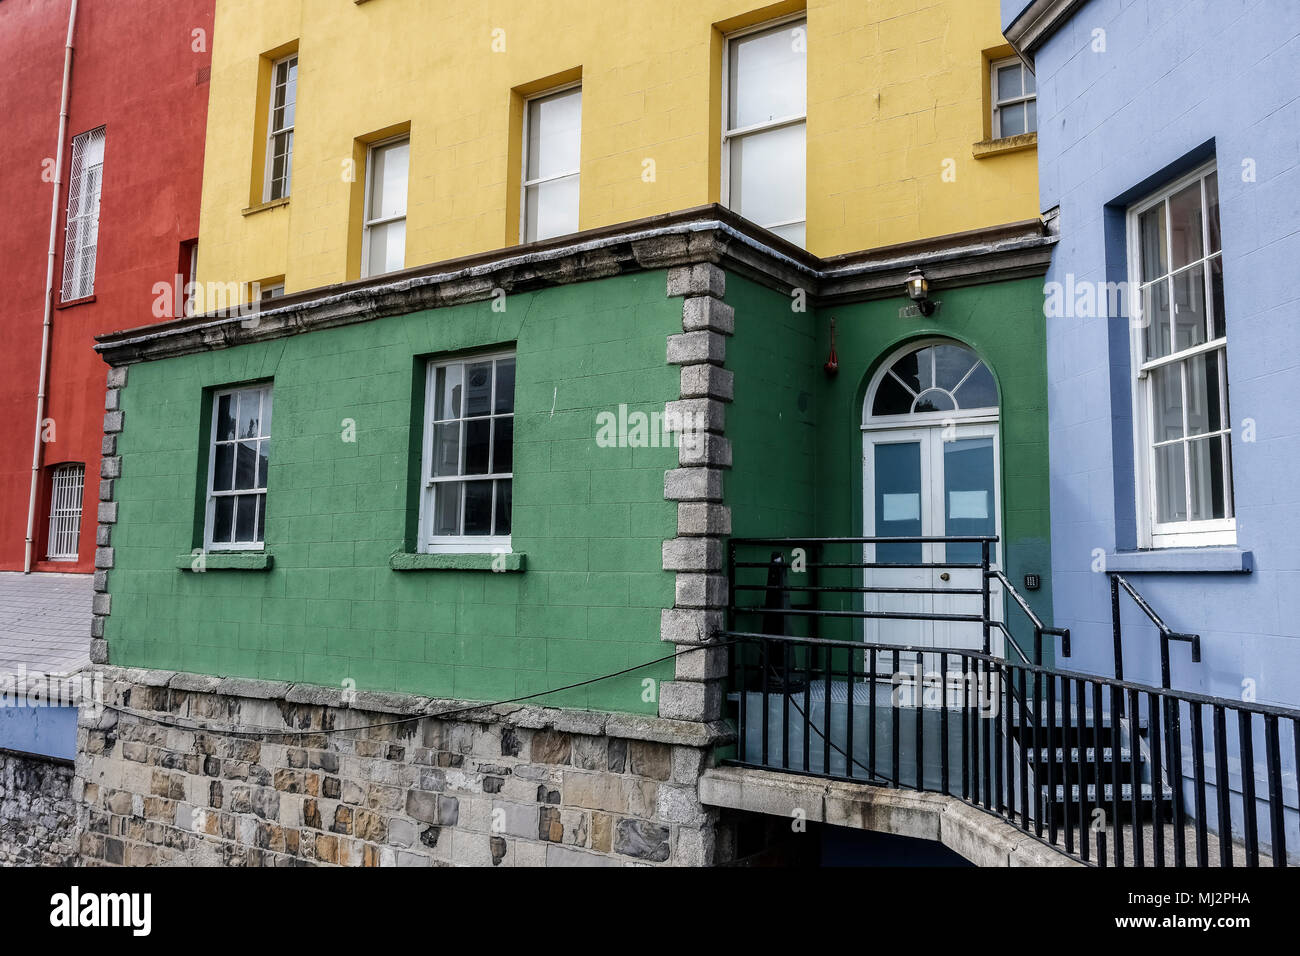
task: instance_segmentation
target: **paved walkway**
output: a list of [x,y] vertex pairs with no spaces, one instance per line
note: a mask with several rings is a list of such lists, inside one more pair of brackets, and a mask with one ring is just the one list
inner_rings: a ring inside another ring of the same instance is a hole
[[89,665],[92,589],[93,577],[87,574],[24,574],[16,572],[0,572],[0,673],[11,673],[24,666],[29,673],[69,674]]

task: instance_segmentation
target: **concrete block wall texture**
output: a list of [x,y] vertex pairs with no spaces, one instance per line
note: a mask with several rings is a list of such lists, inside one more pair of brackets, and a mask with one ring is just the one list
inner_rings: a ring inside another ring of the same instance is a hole
[[[455,719],[410,718],[409,697],[393,708],[371,694],[344,705],[341,693],[251,680],[233,682],[112,668],[105,692],[109,708],[100,718],[84,719],[74,792],[79,808],[79,862],[85,865],[587,866],[651,865],[700,866],[715,862],[717,814],[698,803],[697,780],[709,763],[706,734],[683,737],[668,720],[609,721],[598,715],[529,707],[466,713]],[[268,732],[254,739],[245,733],[253,726]],[[132,714],[115,711],[128,701]]]
[[[1037,212],[1033,151],[974,160],[971,146],[987,137],[988,51],[1002,50],[997,0],[891,0],[864,4],[855,0],[697,0],[539,3],[507,0],[455,12],[415,0],[332,4],[219,0],[217,7],[202,215],[200,278],[206,282],[249,282],[283,275],[290,293],[357,277],[359,228],[356,184],[343,175],[366,141],[386,131],[409,129],[411,145],[406,266],[414,266],[517,243],[522,97],[580,76],[583,86],[579,228],[586,229],[718,201],[721,194],[722,37],[728,31],[806,9],[808,46],[807,165],[808,248],[822,256],[1030,218]],[[258,176],[260,81],[267,56],[295,48],[300,55],[292,195],[288,204],[246,215]],[[957,179],[942,175],[950,160]]]
[[[665,499],[664,475],[679,464],[676,447],[600,447],[595,440],[599,412],[658,412],[679,396],[679,370],[665,362],[665,341],[682,330],[682,302],[665,297],[666,277],[661,270],[511,296],[500,313],[484,301],[132,366],[120,399],[124,417],[118,448],[108,592],[98,595],[108,658],[113,664],[314,683],[475,700],[503,700],[605,675],[670,653],[659,640],[661,611],[674,605],[674,577],[663,570],[662,548],[678,526],[678,503]],[[526,555],[526,571],[395,571],[389,556],[406,548],[412,488],[418,479],[424,357],[487,347],[513,347],[517,358],[512,550]],[[202,543],[194,509],[204,495],[207,453],[202,444],[205,390],[260,379],[274,382],[266,546],[274,565],[264,570],[178,570],[177,559]],[[656,714],[657,682],[672,678],[671,661],[546,699],[548,704]],[[344,441],[347,418],[355,421],[355,442]]]
[[[1227,3],[1095,0],[1085,4],[1037,51],[1043,208],[1060,207],[1061,237],[1047,281],[1081,283],[1124,279],[1123,208],[1204,158],[1217,160],[1222,226],[1237,548],[1253,553],[1253,574],[1166,573],[1129,575],[1135,585],[1175,630],[1196,630],[1203,638],[1203,662],[1195,665],[1183,645],[1172,650],[1173,686],[1235,698],[1249,692],[1262,702],[1300,705],[1300,493],[1290,477],[1300,459],[1300,429],[1293,410],[1300,352],[1294,263],[1300,255],[1300,93],[1300,9],[1295,4],[1256,0]],[[1052,463],[1053,562],[1058,619],[1073,627],[1079,663],[1102,674],[1112,671],[1107,581],[1094,570],[1094,554],[1130,550],[1136,544],[1128,333],[1123,318],[1066,317],[1046,322]],[[1144,681],[1159,680],[1158,641],[1130,606],[1125,612],[1125,675]],[[1094,51],[1093,30],[1105,30],[1106,52]]]

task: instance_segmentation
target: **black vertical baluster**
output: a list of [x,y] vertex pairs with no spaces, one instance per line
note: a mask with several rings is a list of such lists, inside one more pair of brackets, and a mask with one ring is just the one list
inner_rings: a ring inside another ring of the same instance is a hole
[[1093,727],[1092,731],[1093,749],[1093,799],[1094,809],[1102,810],[1100,825],[1096,832],[1098,844],[1097,857],[1100,865],[1105,866],[1104,839],[1104,828],[1106,824],[1106,816],[1104,760],[1104,750],[1108,737],[1103,732],[1103,709],[1102,684],[1095,680],[1092,684],[1093,710]]
[[[833,649],[826,646],[824,662],[824,705],[825,709],[823,743],[823,773],[829,776],[831,772],[831,747],[832,725],[832,696],[833,692],[832,675]],[[846,706],[846,713],[850,714],[851,721],[851,692],[852,688],[850,683],[850,698]],[[846,761],[851,759],[851,747],[846,752]],[[846,762],[846,771],[849,766]]]
[[1119,719],[1119,709],[1122,692],[1121,688],[1113,685],[1110,689],[1110,732],[1108,736],[1111,747],[1111,761],[1110,774],[1113,850],[1114,859],[1116,867],[1122,867],[1124,863],[1124,845],[1120,810],[1122,795],[1122,759],[1123,735]]
[[1142,774],[1141,770],[1140,721],[1139,697],[1137,689],[1129,689],[1128,700],[1130,747],[1130,822],[1133,847],[1133,856],[1134,866],[1141,868],[1145,866],[1144,853],[1144,841],[1142,832],[1140,807]]
[[869,779],[876,783],[877,751],[878,736],[877,727],[877,660],[875,648],[870,648],[868,654],[868,688],[869,706],[868,739],[869,744],[868,755],[868,769]]
[[1163,699],[1150,691],[1147,696],[1148,722],[1148,737],[1150,741],[1153,812],[1153,865],[1157,867],[1165,867],[1165,846],[1163,826],[1164,821],[1163,804],[1163,777],[1161,719],[1160,712]]
[[1167,725],[1169,772],[1173,792],[1174,854],[1174,866],[1180,868],[1186,866],[1186,810],[1184,800],[1182,751],[1181,742],[1181,703],[1176,697],[1165,698],[1169,709],[1167,716]]
[[[808,645],[803,648],[803,681],[804,717],[802,723],[802,740],[803,768],[805,773],[810,772],[811,728],[812,714],[811,701],[812,663],[815,652],[813,645]],[[791,653],[795,653],[798,649],[791,646]],[[829,768],[823,768],[826,773]]]
[[922,652],[917,652],[917,680],[918,678],[916,709],[916,773],[915,778],[917,791],[924,791],[923,766],[924,747],[923,730],[924,696],[924,668]]
[[994,805],[993,790],[993,780],[991,763],[992,751],[992,723],[986,714],[991,691],[992,672],[988,660],[981,659],[979,664],[981,675],[979,686],[979,699],[978,716],[980,721],[983,744],[982,751],[984,786],[984,806],[991,809]]
[[1042,758],[1040,734],[1042,706],[1041,679],[1038,672],[1034,671],[1033,725],[1032,730],[1032,752],[1035,830],[1036,835],[1042,838],[1044,826],[1043,811],[1043,789]]
[[769,691],[770,679],[769,672],[770,668],[769,651],[770,641],[762,639],[760,645],[760,679],[762,698],[761,735],[761,762],[764,767],[769,766],[770,738],[770,698]]
[[1087,752],[1085,684],[1082,679],[1075,679],[1075,730],[1078,749],[1078,769],[1077,776],[1079,788],[1078,813],[1079,838],[1081,857],[1087,863],[1090,858],[1089,820],[1087,791],[1088,765]]
[[1046,674],[1047,742],[1046,747],[1047,791],[1046,812],[1048,820],[1049,843],[1055,846],[1057,841],[1058,823],[1056,808],[1056,751],[1057,747],[1056,718],[1056,680],[1054,674]]
[[1002,735],[1000,731],[1000,707],[1002,676],[1002,665],[990,663],[988,667],[989,690],[987,697],[990,713],[985,717],[992,739],[992,754],[993,766],[992,777],[994,806],[997,814],[1003,814],[1005,810],[1002,781]]
[[1197,867],[1208,867],[1208,853],[1206,791],[1206,778],[1204,762],[1204,733],[1201,714],[1201,705],[1196,702],[1189,702],[1189,714],[1192,724],[1193,789],[1194,793]]
[[1002,680],[1000,686],[1000,699],[1003,748],[1004,754],[1006,814],[1009,822],[1014,825],[1015,811],[1014,751],[1012,718],[1013,684],[1013,673],[1008,664],[1002,668]]
[[1266,714],[1265,719],[1266,749],[1266,759],[1269,791],[1270,841],[1274,867],[1286,867],[1285,813],[1284,809],[1278,726],[1278,721],[1276,715]]
[[947,653],[940,653],[940,674],[942,682],[940,713],[940,791],[945,795],[949,795],[949,745],[948,736],[949,732],[947,698]]
[[[1070,679],[1063,677],[1061,681],[1061,742],[1063,754],[1063,770],[1064,798],[1062,816],[1066,853],[1074,853],[1074,846],[1072,808],[1073,797],[1072,793],[1074,761],[1070,744],[1071,688]],[[1077,748],[1072,752],[1078,752]]]
[[1253,744],[1253,715],[1247,710],[1236,710],[1239,733],[1242,786],[1243,826],[1245,841],[1245,862],[1247,867],[1259,867],[1259,854]]
[[746,649],[748,645],[744,642],[737,640],[729,650],[732,659],[737,663],[737,667],[733,668],[733,675],[739,672],[739,715],[738,756],[744,762],[748,762],[747,735],[747,703],[748,679],[746,661]]
[[900,672],[900,653],[897,649],[892,654],[891,701],[891,742],[892,766],[891,785],[896,788],[900,786],[900,712],[898,703]]
[[1028,758],[1028,749],[1024,736],[1024,726],[1027,716],[1027,671],[1020,667],[1020,695],[1017,725],[1017,737],[1019,745],[1020,798],[1021,806],[1021,828],[1027,832],[1030,828],[1030,801],[1029,797],[1030,779],[1030,762]]
[[961,682],[962,689],[961,708],[962,729],[961,736],[962,771],[962,799],[970,799],[970,785],[971,781],[970,764],[970,750],[969,703],[969,676],[967,658],[963,655],[961,659],[962,663]]
[[848,695],[846,709],[846,755],[845,760],[846,776],[853,779],[856,763],[854,756],[854,721],[856,701],[855,667],[855,650],[850,650],[846,652],[847,664],[847,687]]
[[973,799],[978,806],[981,802],[983,783],[981,776],[982,764],[981,760],[979,710],[980,681],[979,662],[977,658],[970,661],[973,686],[969,713],[970,731]]
[[791,699],[789,666],[791,649],[790,644],[783,641],[777,644],[780,648],[781,664],[782,732],[782,767],[788,770],[790,766],[790,707]]
[[1231,796],[1227,757],[1225,710],[1221,705],[1213,705],[1213,734],[1217,807],[1217,823],[1219,830],[1220,867],[1233,867],[1233,848],[1230,801]]

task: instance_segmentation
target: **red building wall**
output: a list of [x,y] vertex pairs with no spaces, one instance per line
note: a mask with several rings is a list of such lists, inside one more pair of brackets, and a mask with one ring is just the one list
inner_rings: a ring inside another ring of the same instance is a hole
[[[154,322],[155,283],[173,281],[184,243],[197,239],[212,34],[214,0],[79,0],[53,286],[54,310],[45,418],[53,421],[53,439],[44,445],[36,528],[35,571],[93,571],[106,367],[92,348],[94,335]],[[0,431],[0,572],[23,569],[38,382],[53,172],[70,0],[3,0],[0,9]],[[104,125],[106,133],[93,299],[59,309],[72,137]],[[64,462],[84,462],[87,473],[77,561],[45,562],[51,467]]]

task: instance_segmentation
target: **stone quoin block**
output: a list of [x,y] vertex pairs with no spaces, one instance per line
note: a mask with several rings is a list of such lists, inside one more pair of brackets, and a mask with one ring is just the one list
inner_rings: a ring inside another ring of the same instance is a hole
[[731,535],[731,513],[729,507],[713,503],[695,502],[680,502],[678,506],[678,534],[688,536]]
[[709,364],[683,365],[680,370],[680,394],[684,398],[707,397],[730,403],[734,398],[734,373],[730,370]]
[[720,610],[674,608],[661,610],[661,640],[666,642],[687,645],[699,645],[712,642],[725,626],[725,614]]
[[688,433],[703,430],[710,432],[722,432],[725,428],[726,404],[712,399],[702,398],[690,398],[667,402],[665,408],[665,418],[671,431]]
[[678,608],[713,608],[725,606],[728,595],[728,582],[726,577],[722,575],[686,572],[676,574],[675,603]]
[[722,540],[715,538],[693,537],[671,539],[664,541],[662,548],[662,562],[664,571],[718,571],[723,567],[724,557]]
[[682,441],[679,446],[678,462],[684,467],[706,465],[722,468],[731,468],[733,461],[730,441],[722,436],[706,432],[701,435],[694,436],[692,441]]
[[726,352],[726,338],[719,333],[708,331],[693,331],[667,336],[667,364],[682,365],[704,363],[722,364],[725,360]]
[[117,366],[109,369],[107,374],[106,383],[107,388],[112,389],[119,389],[126,386],[128,374],[128,366]]
[[686,653],[681,653],[675,659],[675,679],[687,681],[707,681],[726,677],[729,669],[728,648],[703,646],[692,648]]
[[723,497],[723,483],[722,472],[716,469],[697,467],[674,469],[665,473],[664,496],[666,500],[687,501],[721,501]]
[[699,296],[685,299],[683,303],[683,327],[685,331],[710,330],[725,334],[734,334],[734,308],[718,299],[710,296]]
[[123,430],[124,417],[123,413],[119,410],[105,412],[103,430],[107,434],[114,434],[119,433]]
[[690,266],[673,267],[668,271],[667,284],[667,293],[669,297],[695,295],[707,295],[721,298],[725,293],[726,274],[723,269],[710,263],[698,263]]
[[714,681],[702,682],[673,680],[660,685],[659,713],[662,718],[693,721],[708,721],[717,720],[721,713],[722,690],[720,682]]

